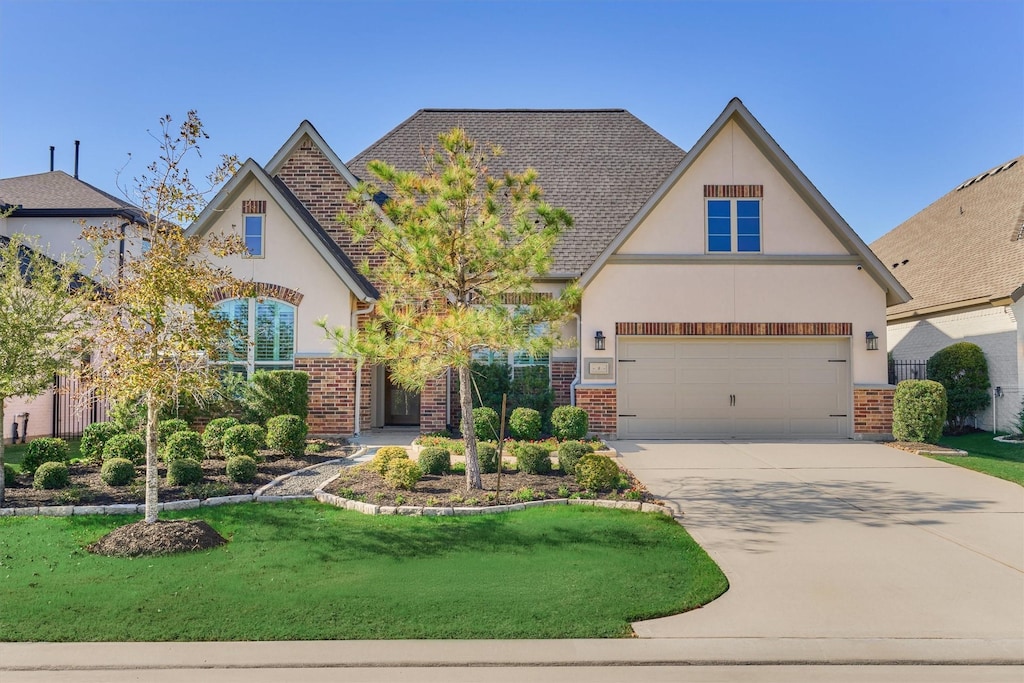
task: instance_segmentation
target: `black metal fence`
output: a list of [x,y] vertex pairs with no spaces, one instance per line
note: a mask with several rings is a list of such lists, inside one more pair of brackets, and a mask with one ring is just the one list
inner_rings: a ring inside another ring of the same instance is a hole
[[56,375],[54,379],[52,423],[52,436],[63,438],[76,438],[82,435],[86,426],[95,422],[107,420],[108,402],[94,390],[85,388],[78,377],[73,375]]
[[911,360],[889,360],[888,367],[888,379],[889,383],[894,385],[902,381],[909,379],[928,379],[927,370],[927,361]]

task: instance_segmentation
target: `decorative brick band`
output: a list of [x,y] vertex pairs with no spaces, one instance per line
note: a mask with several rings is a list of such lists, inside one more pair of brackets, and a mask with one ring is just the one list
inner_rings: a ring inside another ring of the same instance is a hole
[[853,393],[854,411],[854,434],[865,434],[890,435],[892,431],[893,399],[895,388],[855,388]]
[[294,306],[298,306],[304,297],[302,293],[280,285],[262,282],[245,283],[240,291],[218,290],[214,292],[214,301],[218,302],[236,297],[269,298],[286,302]]
[[633,323],[621,322],[616,324],[616,335],[651,336],[852,336],[852,323],[756,323],[664,322]]
[[543,301],[552,299],[552,294],[545,292],[531,292],[529,293],[514,294],[508,293],[501,296],[502,303],[508,305],[531,305]]
[[704,194],[705,198],[763,198],[763,185],[704,185]]
[[615,387],[578,387],[576,393],[576,406],[585,410],[588,414],[590,431],[602,435],[614,435],[617,431],[617,391]]
[[242,214],[266,214],[266,200],[243,200],[242,205]]

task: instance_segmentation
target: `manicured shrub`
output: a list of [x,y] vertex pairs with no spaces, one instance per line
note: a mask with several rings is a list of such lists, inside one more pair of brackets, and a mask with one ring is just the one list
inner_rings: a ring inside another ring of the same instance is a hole
[[271,417],[288,414],[297,415],[304,420],[308,417],[308,374],[302,371],[282,370],[269,371],[259,370],[254,373],[252,379],[242,388],[241,401],[246,419],[263,425]]
[[137,465],[145,463],[146,447],[145,441],[142,436],[136,433],[123,433],[112,436],[106,443],[103,450],[103,457],[104,461],[114,458],[121,458],[126,459]]
[[48,461],[40,464],[35,471],[33,485],[34,489],[59,489],[68,486],[69,482],[69,473],[67,463],[58,461]]
[[125,433],[136,431],[142,429],[146,423],[147,415],[147,409],[145,405],[142,401],[137,400],[133,401],[125,401],[114,404],[108,413],[109,420],[113,422]]
[[164,445],[172,434],[189,430],[189,425],[185,420],[178,418],[165,419],[157,423],[158,442]]
[[191,431],[180,431],[172,433],[162,447],[161,452],[162,457],[165,462],[170,462],[178,459],[187,458],[201,463],[205,456],[205,449],[202,443],[202,438],[198,433]]
[[1024,435],[1024,400],[1022,400],[1022,404],[1020,410],[1016,415],[1012,425],[1015,431],[1020,435]]
[[956,434],[964,431],[975,414],[989,406],[991,399],[988,390],[990,386],[987,363],[984,353],[978,345],[968,342],[958,342],[939,351],[930,358],[927,366],[928,378],[942,384],[946,390],[947,405],[946,422],[950,432]]
[[4,488],[12,487],[15,480],[16,474],[12,466],[6,463],[3,465],[4,477]]
[[404,448],[395,446],[386,446],[379,449],[369,464],[370,468],[382,476],[384,476],[390,467],[393,461],[402,460],[408,460],[409,456]]
[[412,490],[423,475],[422,469],[415,463],[408,459],[395,459],[390,464],[384,475],[385,481],[394,488],[399,489]]
[[80,452],[82,456],[91,460],[98,461],[102,459],[103,451],[106,442],[115,435],[123,433],[121,427],[113,422],[96,422],[85,426],[80,445]]
[[894,393],[893,418],[893,435],[895,439],[902,441],[937,443],[942,434],[943,427],[947,414],[947,404],[946,391],[942,384],[931,380],[905,380],[898,384]]
[[[474,421],[475,433],[478,439],[496,440],[499,435],[500,419],[498,413],[488,406],[474,408],[472,412]],[[464,420],[460,427],[460,431],[465,434]]]
[[203,471],[200,463],[194,460],[186,458],[170,460],[167,466],[167,486],[186,486],[190,484],[197,484],[203,480]]
[[435,475],[447,474],[451,469],[451,455],[446,449],[435,447],[429,447],[421,450],[417,462],[424,474]]
[[230,417],[222,417],[211,420],[207,425],[202,434],[202,442],[208,456],[213,457],[221,457],[223,454],[223,437],[226,430],[239,424],[238,418]]
[[111,458],[103,463],[101,470],[101,479],[107,484],[111,486],[125,486],[135,480],[136,476],[136,472],[134,464],[129,460],[122,458]]
[[498,455],[496,446],[492,444],[483,442],[477,442],[477,449],[480,468],[482,473],[496,473],[498,470]]
[[560,440],[577,440],[585,438],[589,428],[587,412],[583,409],[573,406],[558,406],[552,413],[551,420],[552,434]]
[[508,406],[513,412],[517,408],[528,408],[536,410],[541,416],[542,425],[546,425],[550,419],[554,405],[554,393],[551,387],[549,368],[545,365],[517,367],[509,388]]
[[305,451],[305,441],[308,431],[308,427],[305,421],[297,415],[279,415],[271,418],[267,421],[267,431],[266,440],[268,448],[275,450],[294,457],[301,457]]
[[226,462],[226,475],[233,481],[239,483],[248,483],[254,480],[257,473],[258,467],[254,458],[246,455],[229,457]]
[[581,457],[576,464],[575,471],[576,482],[582,487],[592,492],[606,491],[616,488],[619,483],[621,471],[617,465],[610,457],[593,453],[589,453]]
[[512,411],[509,420],[509,426],[512,438],[527,440],[534,440],[540,437],[542,426],[542,418],[540,413],[536,409],[519,407]]
[[65,463],[69,460],[70,454],[68,443],[61,438],[42,437],[29,442],[22,465],[22,471],[33,475],[42,464],[49,462],[56,462]]
[[515,451],[517,463],[517,467],[520,472],[527,474],[544,474],[551,471],[551,461],[549,452],[539,445],[527,443],[521,443],[516,446]]
[[229,428],[225,431],[222,441],[222,450],[226,457],[245,455],[255,458],[257,451],[265,445],[266,434],[264,428],[256,424],[240,424]]
[[594,452],[593,447],[586,443],[579,441],[567,441],[560,444],[558,451],[558,457],[560,469],[567,474],[575,474],[575,469],[578,462],[584,455]]

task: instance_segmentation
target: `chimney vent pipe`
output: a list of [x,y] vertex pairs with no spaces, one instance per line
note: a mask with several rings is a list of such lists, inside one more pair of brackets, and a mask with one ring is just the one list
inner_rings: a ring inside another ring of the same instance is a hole
[[75,146],[74,167],[74,178],[77,179],[79,178],[79,149],[80,143],[79,139],[74,141]]
[[49,148],[50,154],[50,172],[54,172],[54,162],[55,146],[51,145]]

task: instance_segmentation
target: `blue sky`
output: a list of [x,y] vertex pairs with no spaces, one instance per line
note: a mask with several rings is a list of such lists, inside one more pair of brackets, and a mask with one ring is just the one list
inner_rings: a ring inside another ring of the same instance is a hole
[[213,2],[0,0],[0,178],[48,171],[50,144],[57,147],[57,168],[72,172],[74,139],[81,140],[81,179],[117,194],[115,172],[133,155],[122,177],[129,180],[158,152],[148,133],[165,113],[180,121],[187,110],[197,108],[212,138],[203,148],[207,161],[227,151],[265,163],[303,119],[310,119],[342,159],[349,159],[417,110],[424,107],[513,108],[625,108],[684,149],[690,148],[732,98],[738,96],[866,242],[871,242],[965,180],[1024,152],[1024,0],[842,2],[838,1],[486,2],[335,2],[231,1]]

